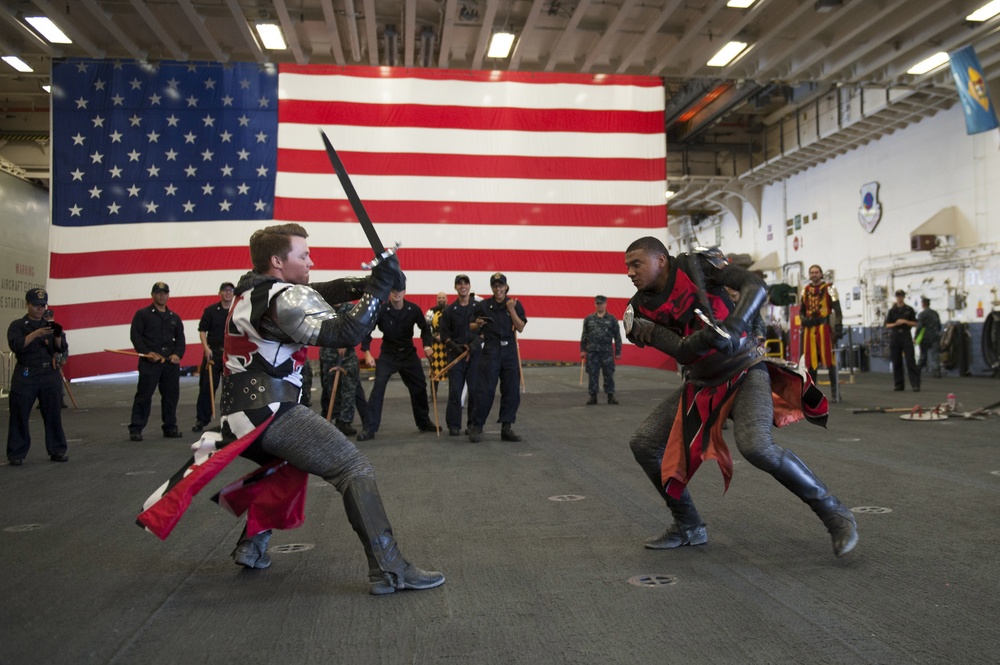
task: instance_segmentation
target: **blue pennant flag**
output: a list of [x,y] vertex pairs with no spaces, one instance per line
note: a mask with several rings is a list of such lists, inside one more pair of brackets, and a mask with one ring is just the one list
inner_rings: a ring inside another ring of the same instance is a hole
[[971,45],[949,54],[951,71],[960,96],[967,126],[967,134],[981,133],[997,128],[1000,124],[991,102],[987,85],[980,64],[973,47]]

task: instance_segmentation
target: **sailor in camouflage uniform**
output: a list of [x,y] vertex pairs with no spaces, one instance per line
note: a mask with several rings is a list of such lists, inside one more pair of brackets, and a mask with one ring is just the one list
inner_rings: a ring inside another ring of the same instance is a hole
[[[323,347],[320,352],[320,366],[322,386],[321,406],[324,416],[328,410],[336,372],[338,367],[342,370],[336,396],[332,396],[334,400],[333,419],[335,426],[343,433],[349,436],[357,434],[357,430],[352,425],[356,409],[361,419],[363,429],[367,419],[367,400],[363,390],[360,386],[360,372],[358,356],[354,349],[336,349]],[[344,303],[334,309],[339,315],[347,315],[353,307],[353,303]]]
[[607,297],[598,294],[595,298],[596,311],[584,319],[580,348],[581,352],[581,361],[585,361],[589,379],[589,396],[588,405],[596,404],[599,387],[599,377],[602,371],[604,376],[604,390],[607,395],[608,404],[618,404],[615,394],[615,385],[614,380],[615,360],[621,360],[622,344],[620,328],[617,319],[607,311]]

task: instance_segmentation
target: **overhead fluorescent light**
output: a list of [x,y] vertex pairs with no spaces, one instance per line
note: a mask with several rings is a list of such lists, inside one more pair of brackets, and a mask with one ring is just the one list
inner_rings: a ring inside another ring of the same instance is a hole
[[45,84],[44,83],[41,87],[45,92],[51,94],[51,85]]
[[737,57],[742,52],[746,49],[748,43],[732,41],[723,46],[707,63],[707,66],[714,67],[723,67],[727,65]]
[[500,32],[494,33],[491,39],[487,55],[490,58],[507,58],[510,52],[515,38],[515,36],[512,32]]
[[18,57],[11,55],[3,56],[2,59],[4,61],[19,72],[32,72],[33,70],[30,66]]
[[945,52],[938,52],[916,64],[906,71],[907,74],[920,75],[941,67],[949,62],[949,55]]
[[65,44],[73,43],[71,39],[46,16],[29,16],[24,19],[50,43]]
[[287,46],[279,25],[272,23],[257,23],[255,27],[265,49],[270,50],[285,50]]
[[666,199],[670,199],[672,197],[677,193],[671,190],[666,190],[665,193],[665,197]]
[[747,8],[754,4],[755,0],[729,0],[727,3],[727,7],[734,8],[738,8],[742,9]]
[[1000,13],[1000,0],[994,0],[984,5],[966,17],[966,21],[974,21],[979,22],[988,20]]

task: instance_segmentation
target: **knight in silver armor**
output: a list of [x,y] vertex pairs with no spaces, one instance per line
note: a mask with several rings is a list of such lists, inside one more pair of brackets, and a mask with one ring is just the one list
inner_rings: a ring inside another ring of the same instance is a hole
[[[717,460],[727,484],[732,474],[732,459],[719,431],[727,418],[732,417],[737,448],[747,461],[769,474],[809,506],[818,515],[830,534],[836,557],[852,551],[858,540],[855,517],[795,455],[773,442],[772,422],[786,423],[805,417],[816,424],[825,424],[827,403],[806,373],[765,358],[751,329],[766,295],[763,282],[749,272],[730,264],[717,248],[671,257],[660,240],[647,236],[632,243],[624,254],[628,275],[637,289],[623,318],[627,338],[639,347],[650,346],[673,357],[683,368],[684,385],[655,408],[635,432],[629,442],[635,458],[666,503],[674,521],[663,534],[644,543],[648,549],[665,549],[706,544],[708,532],[686,485],[702,460]],[[781,393],[780,404],[772,399],[772,389]],[[725,289],[739,293],[735,301]],[[783,380],[772,384],[779,372]]]
[[[225,373],[222,392],[222,434],[225,441],[256,434],[256,439],[241,455],[263,465],[280,459],[305,472],[319,476],[333,484],[343,497],[346,514],[360,540],[368,560],[371,594],[386,594],[405,589],[429,589],[445,582],[442,573],[425,571],[407,561],[401,554],[377,488],[373,468],[365,456],[335,426],[298,402],[302,366],[306,359],[306,345],[353,349],[373,328],[379,305],[387,299],[390,289],[405,285],[405,278],[394,255],[377,264],[368,278],[349,278],[320,283],[309,283],[311,262],[305,229],[297,224],[287,224],[260,229],[249,239],[253,269],[239,280],[225,341]],[[271,530],[249,533],[245,530],[232,555],[237,564],[250,568],[267,568],[271,563],[267,550]],[[330,302],[358,301],[350,313],[337,315]]]

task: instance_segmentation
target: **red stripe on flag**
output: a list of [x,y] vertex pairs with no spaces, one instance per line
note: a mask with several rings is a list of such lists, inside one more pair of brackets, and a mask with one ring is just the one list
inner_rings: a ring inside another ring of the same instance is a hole
[[478,83],[497,82],[514,82],[544,85],[561,84],[608,86],[614,85],[653,88],[662,88],[663,84],[660,78],[649,76],[603,74],[594,74],[587,79],[586,75],[536,72],[460,70],[412,68],[398,67],[374,67],[327,65],[299,65],[281,63],[279,67],[279,73],[322,77],[327,76],[343,76],[357,78],[386,79],[408,79],[462,81]]
[[548,132],[662,134],[664,130],[663,111],[654,111],[602,110],[505,108],[465,106],[433,106],[418,104],[393,104],[305,101],[284,99],[279,101],[279,120],[281,124],[334,125],[381,127],[399,127]]
[[[72,328],[67,327],[68,331],[95,327],[129,325],[136,311],[151,304],[149,299],[137,300],[111,301],[61,305],[57,308],[59,321],[72,321]],[[583,318],[594,311],[593,297],[536,296],[528,295],[521,300],[529,318],[535,317],[579,319],[581,328]],[[167,306],[186,321],[198,321],[205,308],[218,301],[217,296],[171,296]],[[407,293],[407,298],[425,310],[437,304],[435,294],[420,294],[412,296]],[[609,297],[608,310],[620,320],[629,299]],[[505,270],[511,284],[511,295],[517,297],[528,289],[529,283],[518,283],[518,274]],[[196,340],[187,339],[188,347],[200,348]],[[481,293],[485,296],[491,295],[487,284],[483,284]],[[620,278],[609,274],[609,280]],[[449,303],[455,299],[449,296]]]
[[[667,227],[667,209],[665,204],[652,206],[632,205],[597,205],[429,201],[364,201],[364,208],[375,222],[425,224],[469,224],[495,226],[511,225],[530,226],[625,227],[641,229]],[[288,221],[355,222],[356,218],[347,199],[302,199],[286,197],[275,197],[275,219]]]
[[[102,352],[71,356],[63,371],[69,379],[137,371],[137,359],[122,355]],[[526,364],[533,362],[555,362],[578,363],[580,359],[579,343],[575,341],[560,341],[520,339],[519,344],[522,362]],[[676,363],[668,356],[653,349],[640,349],[626,342],[623,348],[623,358],[617,364],[659,368],[672,371],[676,369]],[[198,365],[201,360],[201,347],[196,344],[194,350],[188,350],[180,364],[185,367]],[[372,345],[372,353],[377,356],[380,340],[375,339]],[[311,349],[310,357],[316,359],[316,349]]]
[[[470,270],[515,272],[600,273],[621,273],[624,248],[616,248],[612,251],[572,251],[460,249],[426,249],[404,248],[399,255],[404,270]],[[190,248],[124,250],[71,254],[55,253],[51,254],[50,275],[52,279],[67,279],[99,276],[210,270],[230,270],[240,274],[251,268],[247,249],[240,247]],[[345,248],[311,247],[311,257],[315,263],[314,270],[327,270],[359,272],[361,263],[372,259],[372,250],[367,248]]]
[[[661,159],[537,157],[419,153],[380,153],[337,151],[346,169],[352,175],[446,177],[604,180],[613,181],[660,181],[666,178],[665,161]],[[291,173],[334,173],[326,152],[310,150],[279,149],[277,165],[280,171]]]

